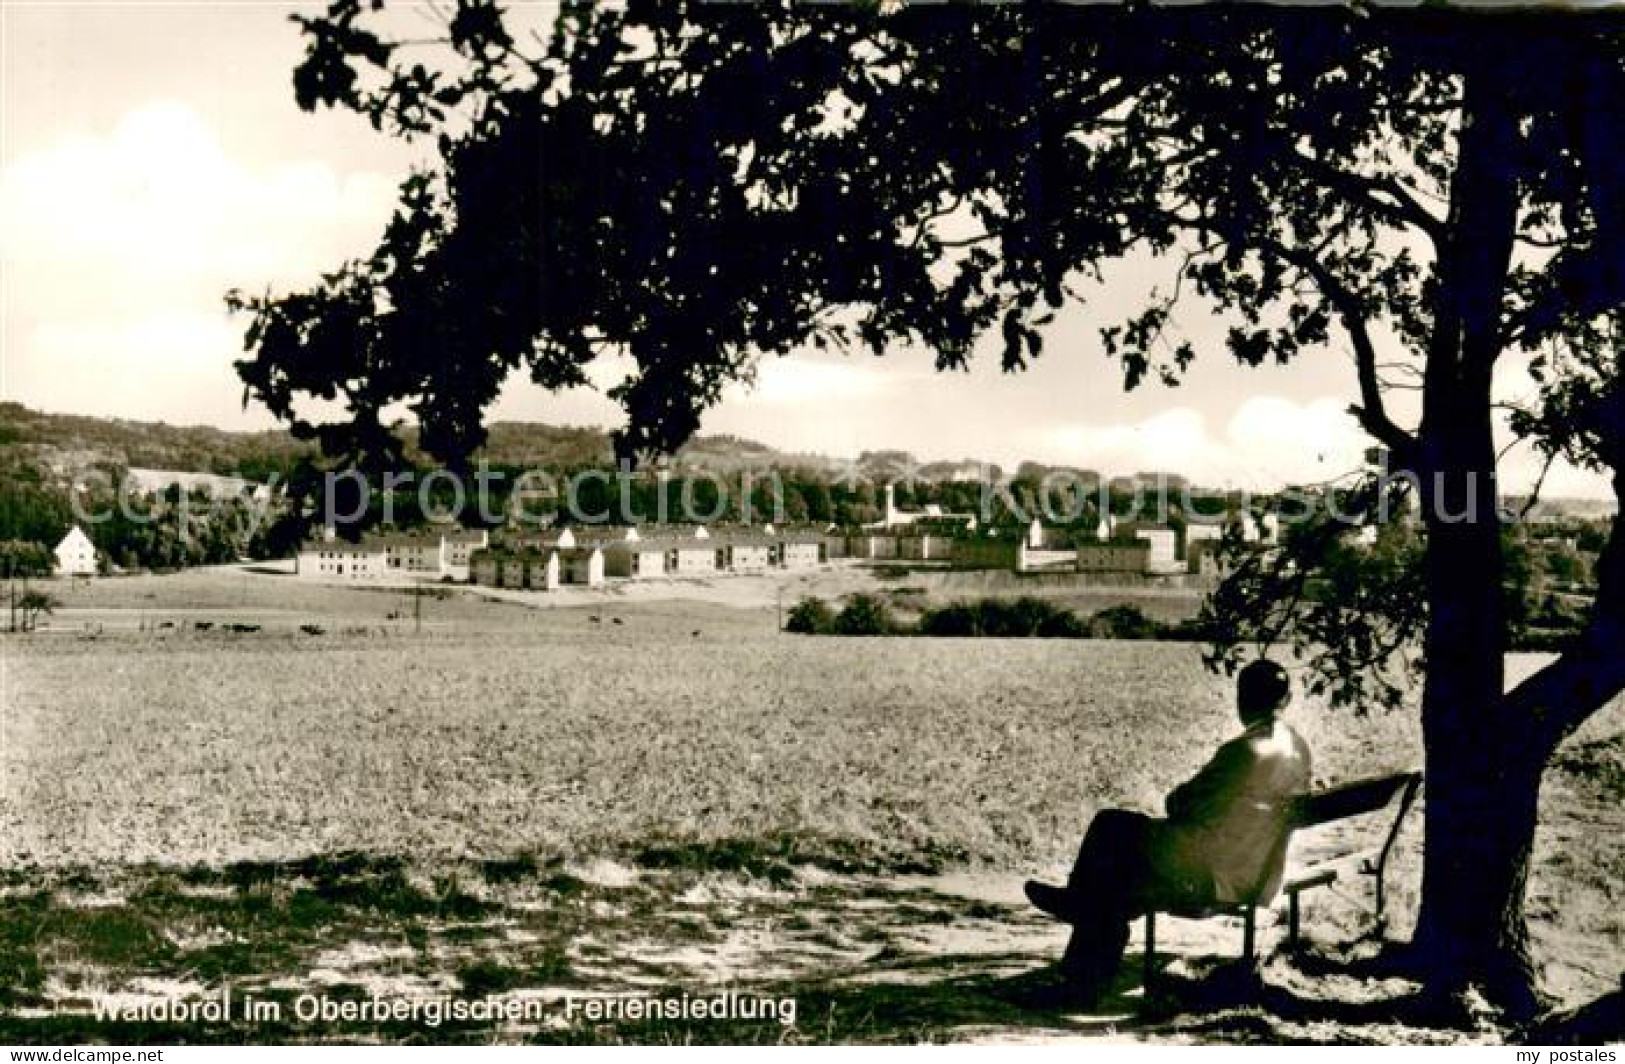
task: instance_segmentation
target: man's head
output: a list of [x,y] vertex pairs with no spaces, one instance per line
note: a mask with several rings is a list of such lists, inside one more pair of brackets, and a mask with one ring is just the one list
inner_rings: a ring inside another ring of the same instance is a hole
[[1291,695],[1290,679],[1285,669],[1276,662],[1261,659],[1251,662],[1242,669],[1238,677],[1237,704],[1241,720],[1248,727],[1274,720],[1290,701]]

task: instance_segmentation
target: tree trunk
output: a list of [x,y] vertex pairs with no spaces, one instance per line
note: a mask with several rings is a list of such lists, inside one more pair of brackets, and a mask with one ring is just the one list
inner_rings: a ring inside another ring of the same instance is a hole
[[1476,676],[1465,686],[1458,684],[1467,672],[1500,672],[1482,668],[1483,659],[1434,664],[1430,672],[1450,674],[1441,682],[1430,681],[1431,702],[1424,711],[1427,787],[1422,907],[1411,949],[1417,968],[1431,989],[1448,995],[1476,984],[1491,1002],[1517,1016],[1528,1016],[1538,1004],[1523,911],[1529,861],[1536,825],[1540,783],[1547,752],[1536,749],[1530,731],[1496,719],[1496,700],[1473,702],[1491,697],[1487,689],[1470,696],[1467,690],[1482,687]]
[[1430,989],[1450,994],[1475,984],[1498,1006],[1524,1014],[1536,1003],[1522,909],[1545,750],[1538,749],[1532,725],[1505,712],[1503,564],[1491,398],[1494,365],[1500,349],[1501,304],[1517,218],[1516,121],[1505,107],[1500,58],[1486,54],[1464,78],[1463,121],[1455,168],[1446,238],[1442,241],[1415,467],[1420,476],[1428,537],[1426,572],[1429,611],[1422,717],[1427,778],[1426,833],[1421,912],[1412,946]]
[[1448,507],[1453,500],[1477,510],[1477,516],[1454,523],[1430,516],[1427,574],[1431,616],[1426,641],[1427,676],[1422,713],[1427,787],[1422,902],[1413,954],[1431,988],[1449,994],[1476,984],[1496,1005],[1524,1015],[1536,1004],[1523,909],[1528,863],[1534,836],[1541,775],[1548,754],[1530,717],[1515,718],[1504,710],[1504,611],[1499,521],[1495,515],[1494,481],[1472,492],[1441,491],[1434,505]]

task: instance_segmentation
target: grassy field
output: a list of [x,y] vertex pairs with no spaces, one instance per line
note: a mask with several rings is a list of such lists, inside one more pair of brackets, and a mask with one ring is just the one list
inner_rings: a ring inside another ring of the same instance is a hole
[[[401,593],[319,588],[258,574],[212,573],[95,584],[66,593],[57,633],[6,641],[0,762],[0,1036],[174,1037],[175,1029],[91,1024],[92,1002],[213,991],[226,983],[287,996],[316,985],[342,994],[511,993],[705,986],[792,987],[805,1002],[795,1031],[659,1025],[653,1028],[289,1026],[287,1037],[411,1039],[951,1038],[1021,1024],[982,990],[1053,957],[1058,932],[1020,906],[1020,878],[1060,872],[1091,812],[1108,803],[1149,809],[1233,730],[1226,683],[1203,674],[1192,646],[1076,641],[810,639],[777,633],[773,611],[665,601],[540,610],[458,594],[428,601],[416,635]],[[1596,844],[1625,828],[1625,710],[1616,704],[1570,743],[1549,782],[1530,910],[1549,981],[1576,997],[1606,989],[1620,966],[1622,857]],[[1302,705],[1294,712],[1324,782],[1419,764],[1418,730],[1405,713],[1356,718]],[[1403,931],[1414,903],[1417,819],[1398,867],[1394,928]],[[1328,898],[1322,926],[1337,934],[1358,930],[1353,904]],[[1354,841],[1342,829],[1305,839],[1299,858],[1330,855]],[[220,631],[227,617],[263,624],[251,635]],[[230,1023],[188,1037],[253,1037]],[[975,956],[969,971],[932,966]]]

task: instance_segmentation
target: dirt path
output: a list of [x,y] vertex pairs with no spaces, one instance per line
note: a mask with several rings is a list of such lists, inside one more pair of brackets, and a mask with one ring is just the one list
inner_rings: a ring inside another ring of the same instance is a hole
[[[1136,938],[1112,995],[1087,1014],[1033,1006],[1032,995],[1052,980],[1065,929],[1027,907],[1013,876],[967,873],[932,876],[835,873],[814,865],[761,864],[727,869],[694,866],[695,853],[649,851],[631,859],[539,864],[523,860],[422,869],[391,860],[354,857],[207,870],[56,874],[50,881],[13,874],[0,894],[0,966],[14,977],[0,999],[0,1041],[188,1040],[742,1042],[962,1041],[1016,1043],[1108,1039],[1451,1043],[1498,1040],[1503,1032],[1404,1028],[1357,1014],[1404,992],[1405,985],[1330,973],[1314,959],[1275,954],[1280,928],[1265,926],[1262,986],[1233,986],[1239,929],[1233,920],[1159,923],[1162,991],[1148,1003],[1138,979],[1141,958]],[[434,1024],[295,1020],[301,998],[346,1001],[478,1000],[533,1004],[533,1020]],[[793,1023],[783,1018],[592,1022],[578,1007],[586,999],[712,999],[727,995],[793,1003]],[[280,1001],[280,1019],[165,1022],[96,1017],[96,1011],[218,1000],[228,987],[233,1001]],[[1334,899],[1317,933],[1345,935]]]

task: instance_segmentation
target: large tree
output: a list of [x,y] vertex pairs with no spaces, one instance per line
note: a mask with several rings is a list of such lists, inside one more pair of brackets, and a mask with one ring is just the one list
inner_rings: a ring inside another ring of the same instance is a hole
[[[345,460],[379,460],[396,452],[385,411],[405,403],[432,454],[456,463],[482,441],[481,414],[512,371],[554,388],[580,383],[589,362],[609,352],[629,355],[636,369],[613,393],[628,413],[616,443],[627,456],[669,451],[690,436],[727,381],[747,377],[758,358],[813,345],[924,346],[944,369],[963,367],[990,333],[1010,371],[1039,356],[1055,311],[1088,298],[1089,281],[1125,261],[1161,258],[1169,283],[1100,334],[1129,388],[1148,378],[1175,381],[1198,352],[1178,330],[1185,307],[1227,315],[1229,357],[1255,368],[1331,348],[1354,358],[1359,394],[1349,411],[1418,486],[1425,534],[1418,609],[1401,611],[1385,639],[1363,629],[1361,666],[1402,650],[1418,625],[1426,679],[1421,705],[1428,778],[1424,885],[1413,954],[1436,989],[1476,984],[1507,1006],[1533,1002],[1522,904],[1543,769],[1559,742],[1625,686],[1625,535],[1618,523],[1604,553],[1595,611],[1569,650],[1508,692],[1496,431],[1510,429],[1547,453],[1605,472],[1625,495],[1625,403],[1619,383],[1625,279],[1625,34],[1620,15],[1328,8],[1011,5],[567,3],[547,32],[523,34],[492,0],[448,3],[443,36],[408,43],[391,36],[381,3],[335,0],[323,17],[301,19],[310,48],[294,79],[301,105],[353,107],[389,133],[433,139],[440,165],[413,176],[373,257],[343,265],[311,291],[232,301],[251,315],[242,374],[252,394]],[[1495,375],[1519,367],[1535,376],[1540,399],[1498,418]],[[302,417],[307,397],[343,400],[345,417],[321,426]],[[1421,393],[1414,425],[1391,406],[1396,373]],[[1349,653],[1315,659],[1354,684]]]

